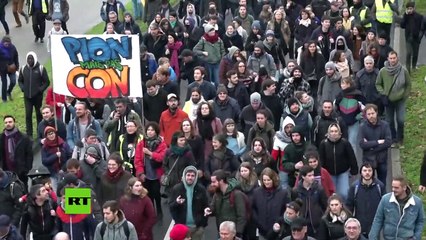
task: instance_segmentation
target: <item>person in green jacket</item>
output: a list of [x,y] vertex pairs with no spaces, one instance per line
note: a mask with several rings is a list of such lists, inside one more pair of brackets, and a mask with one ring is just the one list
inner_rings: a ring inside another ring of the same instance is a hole
[[[386,119],[390,126],[393,141],[392,148],[403,144],[404,132],[404,126],[406,111],[406,100],[408,99],[411,89],[411,81],[409,73],[405,67],[400,64],[397,53],[395,51],[391,51],[388,55],[388,59],[385,63],[385,66],[380,70],[376,80],[376,89],[382,96],[383,103],[385,107]],[[396,125],[395,122],[395,114],[396,116]]]

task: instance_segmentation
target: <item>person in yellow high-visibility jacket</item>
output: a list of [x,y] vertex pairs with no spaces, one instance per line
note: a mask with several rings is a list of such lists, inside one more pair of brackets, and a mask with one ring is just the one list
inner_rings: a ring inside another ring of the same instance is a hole
[[35,37],[35,42],[38,42],[40,39],[40,43],[44,42],[46,23],[46,17],[48,14],[48,0],[29,0],[29,6],[28,4],[29,9],[28,12],[29,14],[32,18],[32,25]]
[[388,44],[391,42],[390,34],[391,30],[391,26],[393,21],[393,13],[395,13],[399,16],[398,4],[397,0],[375,0],[375,2],[372,8],[372,12],[375,17],[376,21],[376,29],[378,34],[382,33],[382,32],[387,34]]

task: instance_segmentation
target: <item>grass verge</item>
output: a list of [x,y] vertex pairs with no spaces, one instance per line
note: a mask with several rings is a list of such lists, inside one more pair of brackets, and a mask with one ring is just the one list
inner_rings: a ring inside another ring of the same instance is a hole
[[[401,148],[401,165],[403,173],[408,179],[413,190],[418,196],[422,197],[423,203],[426,204],[426,196],[418,192],[420,167],[423,159],[423,154],[426,149],[426,87],[425,77],[426,75],[426,66],[422,66],[419,70],[415,71],[412,78],[412,91],[408,101],[407,102],[407,110],[405,126],[404,148]],[[423,232],[423,239],[426,239],[426,227]]]

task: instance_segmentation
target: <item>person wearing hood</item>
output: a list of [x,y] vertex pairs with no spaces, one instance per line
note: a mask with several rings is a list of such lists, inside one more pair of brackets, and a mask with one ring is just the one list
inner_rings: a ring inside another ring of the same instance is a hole
[[110,153],[107,148],[105,143],[99,139],[96,132],[92,129],[88,129],[86,132],[84,137],[79,144],[74,147],[72,154],[72,158],[79,160],[84,160],[86,155],[87,147],[91,144],[97,145],[100,151],[100,155],[99,156],[104,160],[108,158]]
[[319,115],[316,116],[311,129],[312,136],[311,139],[313,144],[318,148],[321,142],[321,141],[325,139],[329,128],[330,124],[334,123],[338,123],[342,132],[342,137],[348,140],[348,133],[346,124],[338,113],[334,111],[333,104],[333,100],[324,100],[320,111]]
[[109,134],[107,145],[108,145],[110,151],[113,152],[116,150],[117,143],[120,135],[126,133],[126,125],[128,121],[136,121],[139,127],[141,124],[141,120],[139,115],[135,111],[130,109],[127,99],[123,98],[119,98],[114,101],[115,106],[115,110],[111,113],[108,120],[104,124],[104,129],[107,134]]
[[19,87],[24,94],[25,113],[26,123],[26,131],[28,136],[33,136],[33,129],[32,118],[33,108],[35,109],[37,122],[41,122],[42,116],[40,110],[42,105],[43,99],[43,95],[46,90],[50,84],[49,77],[45,68],[38,62],[36,53],[32,52],[27,52],[26,59],[27,64],[22,68],[21,68],[18,80]]
[[280,69],[280,72],[277,84],[277,93],[279,94],[280,89],[284,80],[289,78],[291,77],[291,73],[295,66],[296,67],[298,65],[296,60],[291,60],[293,59],[289,60],[284,68]]
[[329,125],[328,131],[327,138],[322,141],[319,147],[319,154],[323,167],[331,174],[334,184],[336,187],[336,191],[342,198],[346,200],[348,192],[349,186],[349,174],[353,176],[358,174],[358,166],[354,151],[349,141],[341,137],[341,132],[339,124],[333,123]]
[[360,160],[360,157],[358,156],[359,144],[358,138],[359,124],[362,117],[362,110],[364,109],[365,99],[361,92],[356,88],[352,79],[348,78],[344,78],[341,82],[341,86],[342,90],[338,95],[335,100],[335,107],[336,111],[342,118],[348,129],[348,139],[357,155],[357,159]]
[[291,73],[291,77],[286,79],[282,82],[279,94],[283,103],[286,103],[289,99],[294,97],[294,93],[297,91],[303,91],[311,95],[311,89],[310,85],[303,77],[303,69],[299,66],[296,65],[292,70]]
[[263,43],[265,52],[269,54],[273,57],[274,61],[274,65],[275,64],[277,69],[279,68],[280,64],[283,66],[285,65],[285,54],[280,46],[278,41],[275,37],[274,31],[272,30],[267,30],[265,34],[265,39],[261,42]]
[[308,235],[312,237],[316,237],[317,236],[322,217],[328,205],[327,202],[327,196],[324,190],[321,186],[315,179],[315,174],[314,168],[308,165],[300,167],[299,175],[301,178],[301,180],[294,190],[297,197],[301,199],[303,203],[300,210],[299,216],[302,217],[308,221]]
[[303,127],[296,125],[291,132],[291,143],[286,146],[284,150],[284,155],[282,161],[283,171],[288,174],[288,186],[292,188],[295,184],[295,173],[304,166],[304,160],[305,162],[304,155],[305,151],[309,148],[309,143],[306,142],[303,132]]
[[[187,19],[193,19],[194,21],[192,28],[197,28],[201,26],[202,25],[202,21],[200,16],[196,13],[196,8],[194,4],[188,1],[180,1],[179,9],[178,10],[178,14],[179,16],[183,16],[182,18],[182,22],[185,23]],[[184,8],[187,11],[185,12],[184,13]]]
[[336,70],[336,67],[335,63],[330,61],[325,64],[325,71],[326,75],[320,79],[319,83],[317,96],[318,102],[322,104],[325,100],[329,100],[333,101],[341,91],[340,83],[342,78],[341,74]]
[[135,21],[132,16],[131,13],[127,12],[125,13],[124,14],[124,20],[117,29],[119,33],[124,33],[125,30],[130,30],[131,33],[140,37],[140,42],[142,39],[142,34],[139,26]]
[[27,187],[28,177],[27,175],[32,167],[33,163],[33,152],[32,148],[33,144],[31,138],[20,131],[15,124],[15,117],[11,115],[5,115],[3,118],[5,128],[0,135],[0,168],[4,170],[13,172],[17,174],[18,176],[24,183]]
[[295,126],[295,124],[292,118],[288,116],[283,120],[283,122],[281,125],[281,129],[280,131],[276,131],[276,133],[274,137],[274,141],[272,150],[271,155],[274,160],[278,162],[279,177],[280,179],[281,185],[284,189],[288,187],[288,177],[287,172],[285,172],[283,167],[282,160],[282,159],[284,155],[284,151],[285,147],[291,143],[292,143],[291,134],[292,130]]
[[290,201],[289,191],[281,188],[278,175],[275,171],[269,168],[265,168],[260,174],[260,178],[261,186],[254,190],[252,205],[253,211],[253,219],[259,231],[259,234],[265,239],[271,228],[272,229],[275,222],[281,215],[285,211],[287,203],[291,202]]
[[[102,207],[103,208],[104,218],[103,222],[99,223],[96,228],[95,233],[94,240],[106,239],[123,239],[136,240],[138,239],[136,230],[134,225],[130,221],[126,220],[123,211],[120,209],[118,201],[112,200],[104,203]],[[124,224],[126,224],[128,229],[127,234],[124,228]]]
[[55,128],[49,126],[45,128],[44,133],[45,140],[41,150],[41,156],[42,164],[48,168],[51,174],[52,186],[55,191],[57,187],[58,177],[59,172],[65,171],[65,167],[66,161],[72,156],[72,151],[65,141],[61,137],[57,135],[57,132]]
[[263,33],[260,22],[257,20],[256,20],[252,23],[251,28],[251,30],[245,42],[245,49],[247,53],[247,55],[251,55],[253,53],[256,43],[260,41],[263,41],[264,38]]
[[295,124],[295,125],[301,127],[303,134],[304,138],[306,138],[306,141],[310,141],[310,133],[313,123],[312,118],[308,111],[304,110],[299,102],[296,98],[291,98],[287,100],[287,105],[285,109],[283,114],[282,119],[284,119],[288,116],[294,120]]
[[57,134],[64,140],[66,140],[66,126],[61,120],[56,118],[53,111],[53,107],[48,105],[44,105],[40,110],[42,114],[43,120],[38,124],[37,133],[37,137],[39,140],[39,144],[43,146],[45,140],[44,133],[46,127],[53,127],[57,129]]
[[424,226],[424,213],[423,204],[421,198],[412,193],[412,191],[408,184],[408,180],[403,176],[395,176],[392,181],[392,192],[386,194],[382,197],[371,228],[368,239],[375,240],[380,239],[380,232],[383,232],[383,236],[385,240],[396,239],[421,239]]
[[[235,223],[236,227],[236,233],[237,237],[242,237],[246,227],[247,223],[247,217],[245,197],[243,192],[238,189],[239,183],[236,179],[231,177],[230,174],[223,169],[217,169],[211,176],[211,184],[210,186],[211,190],[214,194],[212,202],[211,201],[210,206],[204,209],[204,215],[209,216],[211,215],[216,217],[216,224],[219,229],[220,224],[225,221],[231,221]],[[234,199],[231,203],[231,195]]]
[[200,41],[196,45],[193,50],[193,52],[203,57],[206,63],[207,70],[210,76],[209,77],[210,81],[214,83],[216,87],[219,83],[220,78],[219,75],[219,68],[221,59],[225,55],[225,51],[224,44],[217,31],[216,31],[214,26],[209,23],[204,25],[204,34]]
[[335,49],[330,52],[329,62],[330,61],[334,61],[335,57],[336,54],[339,50],[344,52],[345,55],[347,60],[348,60],[348,64],[350,69],[353,69],[354,64],[354,60],[352,52],[348,46],[346,40],[344,36],[338,36],[336,39],[336,44]]
[[[19,199],[27,192],[26,188],[24,189],[22,185],[17,183],[17,181],[20,181],[16,173],[10,171],[6,171],[0,168],[0,200],[2,204],[0,204],[0,214],[8,216],[11,220],[12,225],[18,228],[23,212],[24,205],[20,203]],[[12,188],[13,185],[13,192],[11,192]]]
[[181,182],[175,185],[171,191],[171,194],[169,198],[169,206],[172,217],[176,224],[182,224],[187,226],[192,230],[191,239],[201,240],[204,234],[204,229],[207,225],[207,218],[204,214],[204,210],[208,205],[208,198],[206,189],[198,181],[198,170],[193,166],[189,166],[184,169]]
[[379,114],[382,115],[384,108],[383,104],[382,104],[380,95],[377,90],[375,85],[377,77],[379,73],[379,69],[375,68],[374,64],[375,64],[374,58],[370,56],[366,56],[364,59],[364,68],[357,72],[355,79],[355,83],[357,87],[362,93],[366,99],[366,103],[370,103],[375,104],[379,107]]
[[99,186],[103,173],[106,171],[107,167],[106,159],[102,158],[102,152],[97,144],[89,144],[86,148],[83,160],[80,160],[80,166],[82,174],[82,179],[85,183],[90,184],[93,188],[98,193]]
[[[268,109],[262,101],[261,96],[258,92],[255,92],[250,95],[250,104],[246,106],[242,109],[241,113],[239,116],[239,122],[240,124],[239,129],[243,132],[245,136],[248,136],[250,129],[255,125],[256,121],[256,113],[257,111],[262,109],[266,111],[266,116],[269,121],[273,126],[274,124],[274,116],[270,109]],[[249,145],[252,143],[248,143]]]
[[264,46],[262,42],[257,42],[255,45],[254,49],[253,54],[249,56],[247,64],[247,68],[251,70],[256,73],[259,73],[259,71],[262,66],[266,68],[266,72],[267,71],[269,76],[275,76],[276,74],[276,65],[275,65],[273,57],[264,50]]
[[246,59],[241,53],[242,50],[235,46],[230,46],[232,47],[227,48],[228,53],[222,57],[219,68],[219,71],[220,83],[226,85],[228,82],[227,73],[234,68],[235,65],[240,61],[246,61]]

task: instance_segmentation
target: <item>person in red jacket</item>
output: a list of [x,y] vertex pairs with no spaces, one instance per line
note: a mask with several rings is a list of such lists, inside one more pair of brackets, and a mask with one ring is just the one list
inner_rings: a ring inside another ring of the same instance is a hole
[[125,194],[120,200],[120,208],[124,213],[127,220],[131,222],[135,226],[138,237],[138,240],[153,240],[153,227],[156,221],[156,217],[155,212],[152,201],[147,195],[148,194],[147,190],[142,186],[142,182],[138,178],[134,177],[130,179],[129,178],[127,186],[125,190]]
[[181,124],[185,119],[189,118],[187,114],[183,110],[179,109],[179,99],[176,94],[172,93],[167,95],[167,104],[169,108],[162,112],[159,123],[160,127],[160,132],[168,146],[170,146],[172,137],[173,134],[180,129]]
[[148,196],[156,204],[157,216],[162,214],[161,206],[160,179],[164,172],[162,165],[167,148],[166,143],[160,135],[160,126],[155,122],[148,122],[145,128],[146,132],[143,140],[138,143],[135,152],[134,164],[136,169],[136,175],[140,180],[148,191]]

